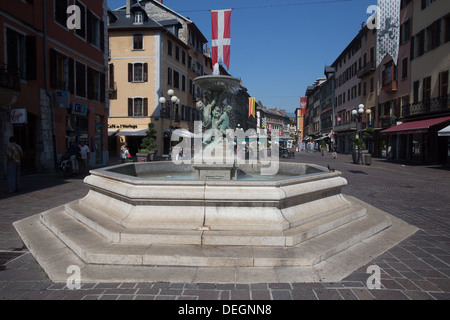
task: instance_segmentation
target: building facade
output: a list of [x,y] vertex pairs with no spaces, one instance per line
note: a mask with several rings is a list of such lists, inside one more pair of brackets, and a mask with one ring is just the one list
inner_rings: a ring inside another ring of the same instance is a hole
[[[1,152],[3,156],[6,140],[13,135],[24,150],[22,165],[22,172],[50,172],[55,170],[57,164],[71,142],[85,140],[91,150],[90,165],[94,166],[108,164],[107,137],[107,117],[109,109],[106,77],[108,44],[106,40],[106,1],[60,0],[51,1],[35,0],[26,1],[2,1],[0,5],[0,42],[2,46],[0,53],[1,70],[8,79],[16,75],[18,81],[14,81],[12,87],[3,82],[1,90],[5,95],[1,103]],[[67,22],[72,16],[67,13],[68,6],[75,4],[79,9],[80,15],[73,21],[80,21],[79,29],[73,28]],[[2,155],[1,165],[4,167],[5,160]]]
[[[412,19],[409,25],[410,33],[407,48],[411,49],[404,54],[409,57],[410,66],[409,73],[409,92],[405,91],[405,99],[401,97],[401,102],[406,102],[399,104],[397,125],[382,131],[386,138],[391,149],[393,159],[413,161],[420,163],[435,163],[448,164],[450,155],[448,137],[438,137],[438,131],[450,124],[450,117],[449,90],[448,86],[450,65],[450,2],[444,0],[428,1],[415,0],[411,1],[404,1],[403,9]],[[399,64],[403,66],[404,57]],[[402,21],[402,26],[407,22]],[[401,71],[402,77],[405,72]]]
[[[203,47],[207,41],[192,22],[163,5],[161,1],[136,1],[128,0],[126,6],[110,12],[109,34],[111,50],[110,67],[115,73],[113,86],[117,94],[111,101],[111,111],[109,119],[109,126],[111,151],[118,154],[121,144],[127,143],[132,154],[138,153],[142,139],[145,135],[149,123],[153,123],[157,132],[158,154],[169,154],[172,144],[172,134],[175,129],[182,129],[193,132],[194,121],[200,120],[200,115],[195,106],[195,102],[201,95],[201,90],[194,85],[193,79],[212,69],[204,68],[208,58],[203,55]],[[171,89],[178,99],[173,103],[168,93]],[[166,103],[159,102],[161,97],[166,98]],[[129,76],[119,78],[123,73]]]
[[[339,152],[346,153],[350,153],[353,147],[354,137],[356,129],[356,123],[353,118],[351,111],[360,105],[360,97],[358,94],[358,90],[361,80],[357,75],[358,68],[361,57],[361,34],[359,33],[339,56],[332,65],[335,71],[335,126],[336,142]],[[370,83],[368,89],[370,93],[375,91],[374,83]]]

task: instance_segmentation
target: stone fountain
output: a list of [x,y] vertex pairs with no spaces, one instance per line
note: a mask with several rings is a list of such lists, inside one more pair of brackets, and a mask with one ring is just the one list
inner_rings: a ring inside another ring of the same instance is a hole
[[29,249],[53,282],[67,282],[67,268],[74,265],[80,268],[82,282],[129,282],[149,281],[234,283],[338,281],[415,232],[415,228],[388,214],[356,199],[340,193],[347,183],[341,174],[313,164],[279,163],[275,175],[261,175],[267,164],[262,161],[229,161],[230,151],[226,144],[229,125],[226,119],[230,106],[223,104],[225,93],[239,86],[239,80],[231,77],[214,75],[196,78],[196,83],[205,90],[207,98],[196,105],[203,111],[203,130],[215,129],[220,133],[213,136],[202,136],[203,149],[210,147],[224,152],[210,153],[205,157],[191,159],[191,163],[156,162],[130,163],[93,170],[84,180],[90,190],[85,197],[14,223],[16,229]]

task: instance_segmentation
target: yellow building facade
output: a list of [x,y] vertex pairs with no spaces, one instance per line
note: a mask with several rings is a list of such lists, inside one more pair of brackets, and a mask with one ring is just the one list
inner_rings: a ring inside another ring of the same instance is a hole
[[[169,154],[172,145],[171,138],[174,129],[185,129],[192,132],[193,128],[193,122],[200,119],[194,103],[192,83],[190,46],[176,36],[181,25],[177,19],[165,20],[161,23],[154,20],[148,16],[144,7],[136,5],[129,8],[124,8],[109,12],[110,16],[109,30],[110,52],[110,112],[108,125],[110,152],[118,154],[121,146],[126,142],[132,155],[139,151],[141,140],[145,137],[149,122],[153,123],[157,134],[158,155]],[[170,103],[169,89],[173,90],[174,94],[178,99],[176,103]],[[165,104],[160,103],[161,96],[167,100]]]

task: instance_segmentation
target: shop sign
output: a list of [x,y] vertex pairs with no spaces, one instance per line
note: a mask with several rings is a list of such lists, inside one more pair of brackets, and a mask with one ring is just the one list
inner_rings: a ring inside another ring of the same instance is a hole
[[73,103],[72,106],[71,113],[77,115],[86,116],[88,108],[87,105],[78,103]]
[[70,92],[66,91],[56,90],[55,95],[55,97],[56,107],[61,108],[66,108],[66,109],[70,107]]
[[11,123],[12,124],[23,124],[27,123],[27,113],[26,109],[11,109],[10,117]]

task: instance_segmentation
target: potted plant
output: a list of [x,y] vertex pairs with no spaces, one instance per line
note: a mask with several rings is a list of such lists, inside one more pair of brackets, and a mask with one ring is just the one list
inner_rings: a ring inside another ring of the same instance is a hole
[[148,129],[146,133],[147,135],[143,139],[140,145],[141,149],[139,149],[137,154],[136,154],[138,163],[144,160],[145,161],[153,161],[155,156],[157,152],[156,135],[156,131],[154,127],[154,124],[150,122],[148,125]]

